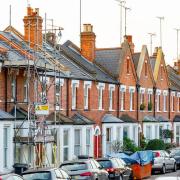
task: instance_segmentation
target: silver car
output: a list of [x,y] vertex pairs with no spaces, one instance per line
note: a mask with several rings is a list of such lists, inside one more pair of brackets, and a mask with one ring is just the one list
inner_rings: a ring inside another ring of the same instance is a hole
[[95,160],[91,158],[92,159],[83,159],[79,160],[67,161],[61,164],[60,167],[62,169],[66,171],[71,177],[74,180],[78,179],[79,180],[108,180],[108,172],[102,169],[101,165]]
[[171,170],[176,171],[177,167],[176,165],[176,161],[173,157],[172,159],[167,152],[163,150],[156,150],[158,151],[153,151],[154,159],[153,165],[152,168],[153,171],[159,170],[164,174],[165,174],[167,170]]

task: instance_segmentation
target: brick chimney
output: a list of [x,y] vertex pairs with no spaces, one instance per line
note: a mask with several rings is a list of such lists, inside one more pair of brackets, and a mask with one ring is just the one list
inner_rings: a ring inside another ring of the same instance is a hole
[[132,54],[134,54],[134,48],[135,46],[132,40],[132,35],[125,35],[124,38],[124,42],[126,40],[129,44]]
[[155,47],[154,50],[152,57],[157,57],[158,49],[158,47]]
[[81,32],[81,54],[87,59],[92,62],[94,61],[95,57],[95,42],[96,36],[94,32],[93,31],[93,26],[90,24],[84,24],[83,27],[83,32]]
[[41,16],[39,16],[39,8],[35,8],[34,11],[31,7],[27,7],[27,14],[28,15],[24,16],[23,22],[24,20],[24,38],[27,43],[29,43],[30,40],[30,47],[38,50],[38,49],[39,45],[41,48],[43,39],[42,32],[42,24],[43,20]]

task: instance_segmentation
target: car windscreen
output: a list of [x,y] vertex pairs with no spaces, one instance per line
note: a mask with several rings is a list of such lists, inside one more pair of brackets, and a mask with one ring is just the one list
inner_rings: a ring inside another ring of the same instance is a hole
[[62,164],[61,167],[63,170],[70,171],[76,171],[83,170],[87,170],[88,168],[87,164],[83,162],[73,162],[75,163]]
[[51,175],[50,172],[30,172],[32,173],[23,174],[23,178],[26,180],[38,180],[36,179],[41,180],[50,180],[51,179]]
[[112,167],[112,164],[110,160],[97,160],[100,165],[104,168],[108,168]]

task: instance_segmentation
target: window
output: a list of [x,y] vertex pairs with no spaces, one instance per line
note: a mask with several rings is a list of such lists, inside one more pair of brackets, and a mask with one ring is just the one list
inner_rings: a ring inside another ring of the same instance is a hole
[[113,98],[115,87],[114,85],[109,85],[109,109],[110,111],[113,110]]
[[135,143],[136,141],[136,130],[137,132],[136,128],[137,130],[136,126],[133,126],[133,139]]
[[131,57],[127,56],[127,74],[129,74],[130,70],[130,58]]
[[111,130],[113,129],[109,128],[106,128],[106,153],[111,153],[111,147],[112,135],[112,131]]
[[76,109],[77,107],[77,89],[79,85],[79,81],[77,80],[72,80],[72,109]]
[[3,158],[4,156],[4,160],[3,164],[4,168],[7,168],[8,167],[8,163],[9,149],[8,145],[9,141],[8,143],[9,139],[9,127],[4,127],[3,132],[3,137],[4,143],[3,141],[4,147],[4,153]]
[[85,81],[84,84],[84,108],[85,110],[89,109],[89,102],[90,94],[91,82],[89,81]]
[[121,111],[124,111],[125,109],[125,96],[126,90],[126,86],[122,85],[121,85],[120,89],[121,93],[121,101],[120,99],[121,103]]
[[147,78],[147,60],[145,60],[145,75]]
[[158,113],[161,109],[160,106],[161,108],[160,104],[161,106],[160,98],[161,90],[157,90],[156,95],[156,109]]
[[121,141],[122,140],[121,135],[121,127],[118,127],[117,130],[117,139],[116,137],[117,141]]
[[171,92],[171,102],[172,112],[176,111],[175,110],[175,92]]
[[134,87],[130,87],[129,89],[130,97],[130,111],[133,111],[134,109],[134,96],[135,88]]
[[129,128],[128,127],[124,127],[123,130],[123,138],[128,138],[129,136]]
[[180,144],[180,126],[176,126],[176,143],[178,147]]
[[74,154],[77,156],[81,154],[81,130],[79,129],[75,129],[74,140],[74,144],[75,142],[74,147]]
[[11,99],[12,101],[16,100],[16,78],[14,77],[12,77],[11,84]]
[[156,124],[155,129],[155,139],[156,139],[160,138],[158,136],[158,126]]
[[24,102],[27,102],[28,100],[28,81],[27,77],[24,81]]
[[165,95],[163,95],[163,111],[166,112],[167,110],[166,106],[167,96]]
[[146,126],[146,137],[147,141],[151,140],[151,126]]
[[98,89],[98,109],[101,110],[103,109],[103,91],[105,87],[105,84],[103,83],[99,83],[97,87]]
[[90,144],[91,140],[91,129],[86,129],[86,155],[90,155],[90,151],[91,143]]
[[140,88],[140,110],[142,110],[142,112],[145,108],[145,88]]
[[70,158],[68,158],[69,156],[69,130],[64,130],[63,135],[63,160],[66,161]]
[[161,126],[163,125],[159,126],[159,139],[163,139],[163,126]]

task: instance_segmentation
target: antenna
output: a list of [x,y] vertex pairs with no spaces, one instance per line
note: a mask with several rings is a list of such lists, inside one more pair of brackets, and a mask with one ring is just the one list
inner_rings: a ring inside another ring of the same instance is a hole
[[30,0],[27,0],[27,7],[30,7]]
[[11,14],[11,4],[9,7],[9,24],[11,27],[11,17],[12,19]]
[[114,0],[117,1],[119,3],[120,9],[120,45],[122,42],[122,7],[124,3],[125,5],[126,1],[124,0],[125,1],[121,0]]
[[178,52],[179,46],[178,48],[179,45],[179,41],[178,43],[179,37],[179,33],[180,29],[176,28],[173,30],[176,30],[177,36],[177,59],[178,61],[179,51]]
[[125,9],[125,35],[126,37],[127,27],[127,21],[126,23],[127,17],[127,10],[131,10],[131,9],[125,6],[121,6]]
[[159,19],[160,23],[160,47],[162,47],[162,20],[164,20],[164,19],[163,15],[162,17],[156,17]]
[[152,44],[153,44],[152,40],[153,36],[157,36],[156,35],[155,33],[148,33],[150,36],[150,57],[152,54]]

